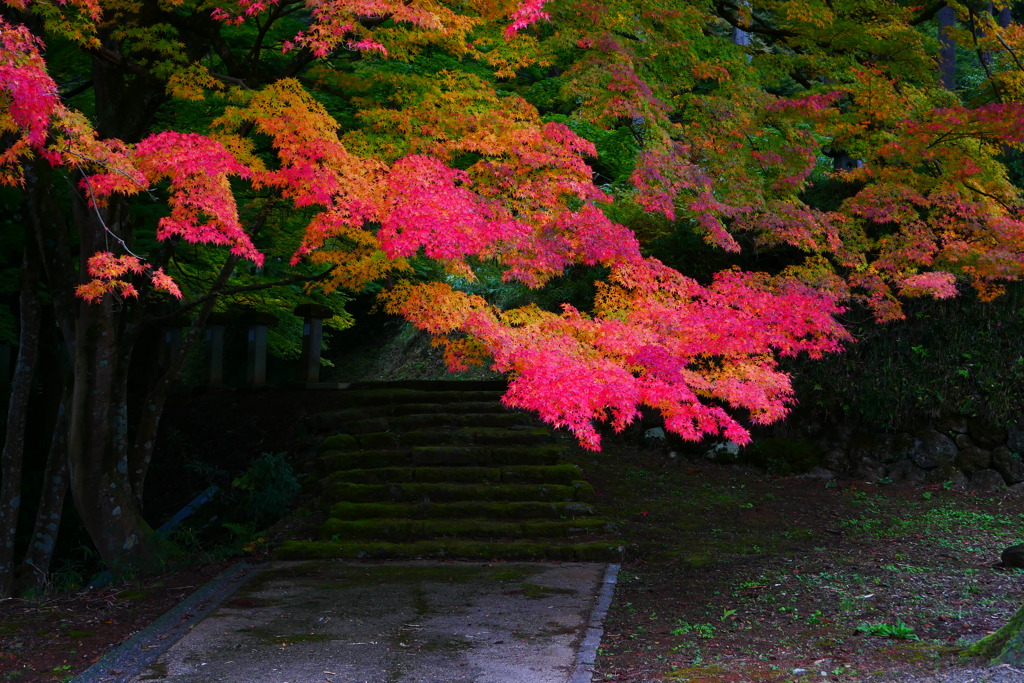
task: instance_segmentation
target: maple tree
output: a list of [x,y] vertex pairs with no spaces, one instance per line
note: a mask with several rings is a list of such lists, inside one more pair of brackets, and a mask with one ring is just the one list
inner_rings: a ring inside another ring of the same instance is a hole
[[[141,512],[145,478],[164,401],[188,343],[167,368],[141,370],[132,353],[146,325],[176,308],[195,312],[190,343],[224,294],[268,285],[241,285],[246,268],[272,270],[282,254],[295,270],[279,277],[332,295],[382,281],[385,306],[436,337],[453,369],[484,361],[510,376],[506,404],[531,410],[597,449],[600,421],[622,430],[646,407],[661,412],[668,429],[690,440],[717,434],[744,444],[749,424],[777,421],[795,400],[778,356],[835,352],[849,337],[835,317],[849,299],[863,300],[883,320],[901,316],[900,296],[953,296],[963,281],[988,298],[1021,273],[1024,236],[1019,190],[1009,181],[1004,160],[1024,142],[1020,27],[954,2],[959,44],[976,44],[984,76],[976,87],[950,92],[936,69],[936,11],[896,0],[773,0],[766,2],[524,0],[233,0],[227,3],[4,0],[0,23],[0,183],[16,188],[25,206],[21,381],[30,381],[42,286],[73,362],[52,452],[55,477],[66,467],[76,508],[104,560],[111,566],[155,559],[154,537]],[[540,289],[581,266],[597,275],[593,302],[501,307],[480,283]],[[694,234],[737,264],[705,279],[670,267],[650,253],[660,238],[681,233]],[[0,514],[0,589],[9,590],[20,471],[19,421],[10,419]],[[10,416],[23,415],[28,397],[12,393]],[[422,277],[425,261],[444,269],[441,278]],[[770,265],[755,273],[753,255],[765,255]]]

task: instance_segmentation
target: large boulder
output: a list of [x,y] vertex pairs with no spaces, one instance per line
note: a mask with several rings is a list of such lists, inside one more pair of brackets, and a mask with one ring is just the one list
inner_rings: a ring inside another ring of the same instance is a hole
[[1005,479],[1008,484],[1015,484],[1024,481],[1024,462],[1018,452],[1012,452],[1007,446],[1002,446],[992,451],[993,468],[999,472]]
[[834,472],[845,473],[850,472],[855,466],[858,461],[852,458],[846,449],[838,446],[829,449],[824,453],[822,465],[826,468]]
[[969,430],[967,418],[961,415],[951,415],[941,418],[936,424],[936,429],[941,432],[949,434],[966,434]]
[[914,484],[920,484],[926,481],[927,472],[919,467],[909,460],[901,460],[887,468],[887,476],[894,482],[898,482]]
[[990,450],[1006,444],[1008,433],[1007,429],[997,425],[994,425],[980,418],[969,418],[968,425],[972,439],[978,446]]
[[1019,568],[1024,568],[1024,544],[1018,544],[1004,549],[1001,554],[1001,561],[1004,566]]
[[856,468],[862,461],[875,459],[875,446],[877,438],[875,434],[864,431],[856,431],[850,437],[848,441],[847,448],[848,456],[852,466]]
[[1024,456],[1024,422],[1014,422],[1009,425],[1007,431],[1007,437],[1006,446],[1010,451]]
[[970,475],[969,482],[970,488],[982,491],[991,492],[1001,490],[1006,488],[1006,484],[1001,474],[995,470],[990,469],[986,469],[975,472]]
[[853,477],[864,481],[873,483],[884,477],[886,473],[886,466],[872,459],[864,459],[857,463],[853,473]]
[[981,448],[974,443],[970,437],[964,434],[959,434],[954,438],[959,451],[955,461],[957,466],[969,474],[980,470],[992,468],[992,452]]
[[953,440],[933,429],[925,429],[916,433],[908,455],[913,463],[923,469],[933,469],[954,463],[958,454],[959,450]]

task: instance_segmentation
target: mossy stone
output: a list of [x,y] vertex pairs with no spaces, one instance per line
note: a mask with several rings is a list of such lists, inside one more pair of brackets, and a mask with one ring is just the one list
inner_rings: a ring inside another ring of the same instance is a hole
[[588,482],[580,480],[572,483],[572,500],[580,502],[592,502],[596,500],[596,493],[592,485]]
[[360,449],[368,450],[381,449],[389,449],[398,448],[400,445],[399,439],[397,435],[389,432],[370,432],[372,433],[358,434],[357,439]]
[[413,481],[415,471],[410,467],[377,467],[379,468],[353,469],[334,472],[328,477],[331,482],[362,484],[383,484],[407,482]]
[[353,435],[349,434],[336,434],[326,438],[320,443],[319,452],[324,453],[330,451],[350,451],[359,449],[359,443]]
[[502,481],[502,471],[498,468],[467,466],[465,467],[456,467],[440,468],[422,467],[415,470],[414,480],[418,482],[431,483],[441,483],[445,482],[458,483],[497,483]]
[[504,468],[501,473],[502,481],[508,483],[553,483],[567,485],[571,485],[574,480],[579,480],[582,474],[581,470],[577,466],[569,464],[549,465],[512,466]]

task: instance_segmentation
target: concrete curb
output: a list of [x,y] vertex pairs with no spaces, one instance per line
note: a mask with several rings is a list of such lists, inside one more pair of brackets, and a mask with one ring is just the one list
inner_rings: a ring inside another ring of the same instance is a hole
[[597,653],[604,631],[604,623],[610,606],[621,565],[617,564],[610,564],[606,569],[603,581],[598,596],[591,613],[586,633],[578,649],[576,662],[567,683],[591,683],[597,658]]
[[134,636],[104,656],[91,667],[74,678],[71,683],[120,683],[132,680],[148,665],[176,643],[193,627],[211,613],[248,580],[267,565],[253,565],[242,561],[227,569]]

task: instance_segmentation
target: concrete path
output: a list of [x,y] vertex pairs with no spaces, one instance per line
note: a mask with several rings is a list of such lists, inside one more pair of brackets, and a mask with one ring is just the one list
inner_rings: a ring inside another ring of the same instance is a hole
[[365,563],[317,561],[274,563],[260,567],[241,567],[221,577],[74,680],[79,683],[122,681],[329,683],[445,683],[464,680],[480,683],[588,683],[619,566],[588,563],[559,564],[439,562]]

